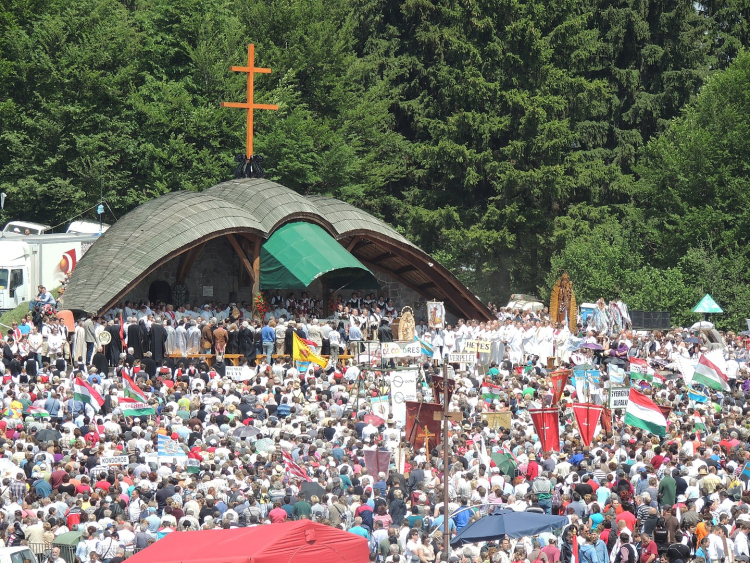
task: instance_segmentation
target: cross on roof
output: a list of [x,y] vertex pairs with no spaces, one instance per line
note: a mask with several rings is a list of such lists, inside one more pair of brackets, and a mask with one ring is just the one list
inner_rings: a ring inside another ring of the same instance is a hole
[[247,73],[247,101],[243,103],[227,102],[221,102],[222,107],[239,108],[247,109],[246,156],[248,160],[253,156],[253,109],[278,110],[278,105],[264,104],[258,104],[254,103],[254,73],[262,73],[271,74],[271,68],[262,68],[254,66],[254,44],[249,44],[247,66],[243,67],[237,66],[230,66],[231,70],[237,72],[243,72]]

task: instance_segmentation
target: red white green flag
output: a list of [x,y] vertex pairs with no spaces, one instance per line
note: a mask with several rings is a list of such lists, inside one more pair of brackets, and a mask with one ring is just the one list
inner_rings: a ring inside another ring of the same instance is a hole
[[123,371],[122,376],[124,392],[124,396],[144,403],[148,401],[146,396],[129,376]]
[[710,361],[705,355],[701,355],[695,369],[693,377],[693,382],[697,382],[717,390],[730,391],[727,375],[722,372],[720,368]]
[[92,406],[97,413],[104,402],[104,401],[97,391],[88,383],[79,377],[74,380],[73,389],[74,387],[74,399],[88,404]]

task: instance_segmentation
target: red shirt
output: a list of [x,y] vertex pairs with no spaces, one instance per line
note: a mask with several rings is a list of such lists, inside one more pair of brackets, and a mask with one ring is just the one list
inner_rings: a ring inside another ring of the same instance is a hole
[[275,508],[269,512],[269,517],[272,523],[281,523],[286,521],[288,517],[287,513],[284,509],[280,508]]
[[628,529],[632,531],[634,530],[636,523],[636,517],[630,512],[624,509],[616,518],[616,522],[623,520],[625,521]]
[[649,559],[653,554],[655,562],[658,557],[658,551],[656,543],[654,541],[650,541],[648,545],[642,546],[641,557],[641,563],[647,563]]

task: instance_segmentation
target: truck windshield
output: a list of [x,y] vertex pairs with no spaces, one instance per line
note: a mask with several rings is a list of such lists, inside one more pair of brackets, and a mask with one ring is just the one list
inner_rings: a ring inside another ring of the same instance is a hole
[[9,273],[7,269],[0,269],[0,290],[9,288],[8,287],[8,285]]

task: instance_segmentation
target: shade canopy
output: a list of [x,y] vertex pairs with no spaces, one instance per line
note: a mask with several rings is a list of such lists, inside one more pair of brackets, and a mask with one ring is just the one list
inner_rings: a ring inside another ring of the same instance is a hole
[[129,558],[129,563],[290,563],[366,563],[370,560],[367,540],[355,534],[306,520],[301,520],[253,527],[222,530],[206,530],[171,533],[152,545]]
[[510,509],[498,508],[491,514],[481,518],[463,528],[451,541],[451,546],[457,547],[469,543],[497,540],[504,537],[515,538],[529,536],[551,531],[556,528],[561,528],[568,524],[568,517],[524,512],[517,512]]
[[326,275],[329,287],[335,290],[344,287],[348,289],[378,289],[378,284],[371,271],[320,227],[311,223],[293,222],[285,225],[274,232],[261,248],[261,289],[306,289],[314,280]]
[[697,305],[693,308],[692,312],[697,313],[722,313],[723,311],[719,305],[714,301],[710,294],[706,294]]

